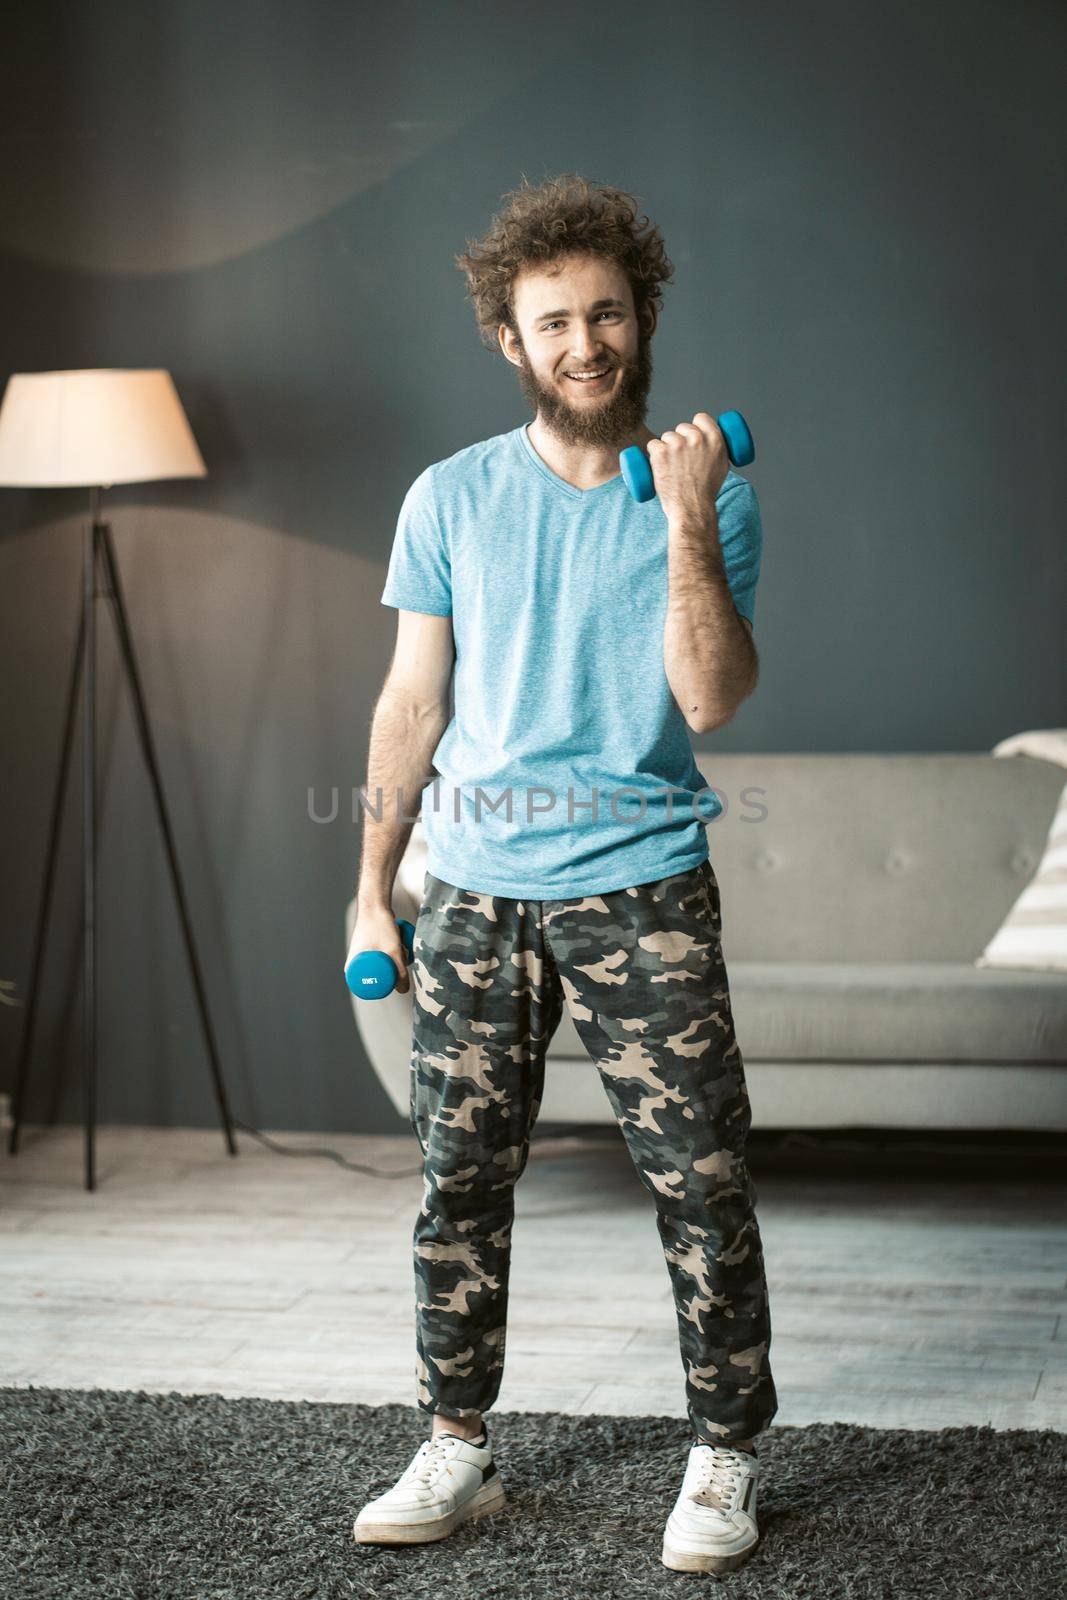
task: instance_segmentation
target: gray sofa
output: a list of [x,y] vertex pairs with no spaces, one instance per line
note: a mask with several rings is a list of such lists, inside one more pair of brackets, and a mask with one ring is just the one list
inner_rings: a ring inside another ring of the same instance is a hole
[[[870,1127],[972,1129],[1067,1129],[1067,974],[979,968],[973,963],[1034,871],[1067,773],[1062,766],[1028,757],[996,758],[986,754],[726,755],[703,752],[697,764],[727,809],[708,826],[710,855],[722,895],[723,949],[755,1128]],[[548,1050],[542,1121],[599,1123],[613,1120],[599,1077],[566,1011]],[[399,1114],[407,1117],[412,996],[395,993],[382,1001],[351,1001],[365,1049]],[[416,823],[397,879],[394,912],[415,921],[425,874],[425,841]],[[346,949],[355,917],[354,900],[346,911]]]

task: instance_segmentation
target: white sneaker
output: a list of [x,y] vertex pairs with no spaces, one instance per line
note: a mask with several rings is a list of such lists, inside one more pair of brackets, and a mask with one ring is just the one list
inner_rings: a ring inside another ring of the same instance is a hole
[[422,1543],[444,1538],[460,1525],[502,1508],[506,1497],[487,1436],[485,1445],[480,1447],[444,1430],[422,1443],[411,1462],[393,1487],[362,1507],[353,1525],[353,1536],[358,1543]]
[[758,1461],[755,1456],[729,1447],[695,1444],[691,1448],[681,1491],[667,1522],[663,1541],[662,1564],[676,1571],[726,1571],[740,1565],[754,1549],[759,1539],[756,1515]]

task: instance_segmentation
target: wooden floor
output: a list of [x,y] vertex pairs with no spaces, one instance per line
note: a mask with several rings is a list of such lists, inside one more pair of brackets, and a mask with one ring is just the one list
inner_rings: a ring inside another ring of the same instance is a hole
[[[327,1160],[280,1156],[242,1132],[239,1157],[228,1157],[219,1131],[108,1128],[99,1131],[97,1191],[83,1189],[80,1129],[26,1129],[18,1156],[0,1155],[0,1384],[198,1392],[342,1401],[415,1403],[411,1232],[420,1192],[417,1145],[408,1134],[385,1138],[271,1134],[301,1149],[329,1145],[353,1160],[409,1175],[392,1181],[350,1172]],[[989,1168],[958,1181],[938,1174],[857,1177],[761,1171],[753,1158],[772,1309],[772,1363],[781,1402],[776,1425],[829,1421],[921,1428],[987,1423],[999,1428],[1067,1428],[1067,1223],[1061,1191]],[[636,1179],[621,1141],[559,1139],[535,1145],[517,1193],[506,1370],[497,1409],[686,1415],[674,1309],[650,1200]]]

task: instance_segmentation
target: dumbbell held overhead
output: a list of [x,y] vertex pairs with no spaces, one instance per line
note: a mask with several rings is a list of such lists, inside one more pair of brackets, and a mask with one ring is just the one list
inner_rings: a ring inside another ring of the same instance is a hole
[[[355,955],[347,963],[344,970],[345,980],[351,992],[361,999],[381,999],[394,991],[399,974],[396,964],[385,952],[378,950],[364,950]],[[410,964],[412,959],[415,928],[408,920],[400,919],[397,923],[406,960]]]
[[[646,452],[639,446],[631,446],[621,452],[619,459],[622,475],[631,494],[639,504],[655,499],[656,492],[652,469]],[[735,410],[728,410],[718,416],[716,421],[724,436],[729,458],[735,467],[749,465],[755,458],[755,447],[751,432],[742,414]]]

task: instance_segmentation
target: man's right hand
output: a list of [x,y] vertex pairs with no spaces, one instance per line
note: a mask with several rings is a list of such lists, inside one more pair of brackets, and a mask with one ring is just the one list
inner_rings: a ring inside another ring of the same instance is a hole
[[396,991],[402,993],[409,992],[410,982],[403,944],[396,920],[389,905],[380,904],[359,908],[344,965],[346,969],[353,957],[367,950],[381,951],[392,959],[397,969]]

